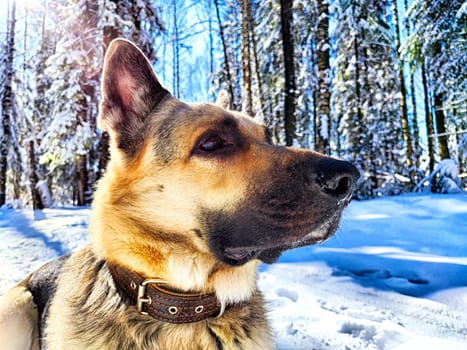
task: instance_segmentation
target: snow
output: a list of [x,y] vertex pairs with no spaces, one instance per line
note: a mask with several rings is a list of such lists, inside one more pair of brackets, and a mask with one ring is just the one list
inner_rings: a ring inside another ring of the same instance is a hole
[[456,15],[457,18],[461,18],[462,16],[467,14],[467,1],[464,1],[464,2],[459,10]]
[[452,159],[442,159],[437,165],[433,172],[427,177],[422,180],[416,187],[416,191],[430,190],[437,193],[458,193],[462,191],[462,183],[459,177],[459,173],[458,168],[456,162]]
[[[273,328],[280,350],[364,349],[427,350],[467,349],[467,193],[445,195],[419,194],[380,198],[375,200],[352,202],[345,214],[340,228],[334,238],[319,246],[307,247],[285,253],[278,263],[271,265],[262,265],[259,274],[259,285],[266,297]],[[0,295],[30,272],[48,260],[77,249],[87,242],[87,226],[90,209],[58,208],[36,212],[25,210],[0,209]]]

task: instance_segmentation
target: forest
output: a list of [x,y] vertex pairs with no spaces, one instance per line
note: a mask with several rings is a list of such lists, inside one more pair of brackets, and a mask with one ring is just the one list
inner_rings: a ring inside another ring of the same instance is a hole
[[94,186],[105,171],[108,156],[108,136],[96,127],[100,97],[100,78],[105,51],[112,39],[122,37],[134,41],[153,62],[157,74],[174,96],[188,102],[214,102],[222,89],[231,96],[231,109],[244,111],[269,126],[276,144],[308,148],[351,161],[363,175],[354,196],[357,200],[417,191],[447,192],[460,191],[466,187],[467,177],[467,0],[186,0],[137,0],[7,0],[0,5],[0,35],[3,39],[0,49],[0,206],[44,208],[54,205],[88,205],[92,200]]

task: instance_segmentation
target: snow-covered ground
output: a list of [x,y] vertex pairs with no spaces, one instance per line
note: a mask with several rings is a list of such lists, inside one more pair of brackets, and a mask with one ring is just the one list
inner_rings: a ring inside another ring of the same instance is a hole
[[[467,193],[454,195],[409,195],[352,203],[346,212],[337,235],[323,245],[287,252],[276,265],[262,265],[258,283],[269,301],[270,315],[280,350],[362,349],[433,350],[467,349]],[[87,228],[89,209],[50,209],[43,212],[5,209],[0,209],[0,295],[31,271],[46,261],[78,248],[87,242]]]

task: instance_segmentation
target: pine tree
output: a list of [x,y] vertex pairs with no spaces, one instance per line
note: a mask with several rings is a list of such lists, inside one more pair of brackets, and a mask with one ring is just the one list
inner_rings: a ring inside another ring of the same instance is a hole
[[258,54],[261,58],[260,69],[260,73],[262,81],[262,90],[265,97],[264,102],[264,121],[268,125],[272,132],[274,141],[279,144],[285,144],[284,119],[284,96],[285,76],[277,72],[285,72],[281,30],[280,13],[280,9],[275,0],[264,0],[256,10],[257,26],[255,31],[259,33],[267,33],[263,39],[258,42]]
[[401,140],[401,124],[399,88],[393,48],[394,38],[387,20],[389,4],[383,0],[366,0],[362,1],[339,2],[331,9],[337,18],[338,23],[333,34],[337,51],[332,100],[336,117],[340,122],[342,136],[343,156],[352,159],[365,176],[362,186],[358,189],[357,194],[362,197],[372,197],[383,193],[394,194],[401,190],[395,175],[402,172],[403,166],[400,155],[402,145]]
[[[296,85],[296,141],[301,147],[308,148],[313,148],[318,151],[323,151],[317,146],[320,128],[317,116],[318,112],[318,96],[319,84],[318,80],[317,53],[317,34],[319,22],[317,5],[306,0],[294,0],[294,19],[296,24],[294,27],[295,51]],[[329,70],[325,73],[328,80],[329,80],[331,73]],[[322,83],[330,83],[324,79]],[[326,135],[329,129],[325,129]]]
[[[47,149],[41,160],[47,162],[55,172],[56,188],[61,188],[65,183],[67,188],[73,188],[73,201],[79,205],[84,205],[90,201],[91,195],[91,181],[88,171],[92,162],[89,156],[95,137],[96,123],[98,75],[102,60],[101,46],[102,36],[98,27],[98,17],[99,8],[96,2],[89,0],[75,0],[60,4],[61,23],[59,23],[60,39],[57,44],[55,53],[47,61],[46,73],[54,79],[48,93],[51,97],[53,106],[50,128],[42,140],[42,147]],[[69,193],[64,193],[66,200]]]
[[[24,42],[24,60],[21,73],[23,76],[18,85],[18,94],[22,104],[20,110],[23,118],[28,121],[24,124],[22,132],[25,137],[22,143],[27,152],[28,164],[27,170],[29,181],[29,191],[33,209],[41,209],[51,205],[47,181],[47,168],[43,165],[39,164],[40,146],[39,138],[42,132],[47,126],[45,116],[50,114],[49,98],[46,92],[50,86],[50,81],[45,73],[45,60],[53,53],[54,45],[50,39],[50,32],[54,32],[53,24],[47,22],[47,5],[43,4],[45,8],[39,10],[38,8],[26,9],[25,25]],[[29,30],[39,33],[38,37],[32,38],[25,32]]]
[[432,172],[435,167],[435,153],[434,138],[435,134],[434,130],[434,123],[431,108],[427,73],[425,68],[425,64],[423,61],[421,64],[421,72],[423,84],[424,96],[424,100],[425,118],[427,133],[428,150],[429,162],[429,171]]
[[240,3],[236,1],[225,1],[222,7],[218,0],[214,0],[216,11],[216,16],[218,24],[220,38],[222,43],[223,61],[216,76],[217,83],[219,89],[223,89],[229,91],[231,108],[234,110],[240,109],[242,105],[241,100],[241,49],[241,12]]
[[228,87],[227,89],[229,93],[230,97],[230,102],[231,106],[229,106],[233,109],[232,100],[235,95],[234,91],[234,87],[231,70],[230,66],[228,50],[228,46],[225,34],[224,26],[223,21],[221,17],[219,4],[218,0],[214,0],[216,15],[218,25],[219,29],[219,35],[222,43],[223,61],[223,65],[226,78],[226,83]]
[[[421,159],[422,151],[420,144],[420,135],[418,123],[417,104],[415,84],[415,70],[416,66],[412,62],[408,62],[410,71],[409,72],[409,81],[411,102],[412,112],[412,117],[411,122],[413,133],[413,154],[415,169],[416,167],[418,173],[420,173],[420,163]],[[411,27],[409,19],[406,17],[404,17],[404,23],[406,36],[410,38],[411,32]],[[403,14],[406,14],[408,7],[408,1],[404,0]],[[399,49],[399,55],[402,56],[403,49],[401,42],[401,46]],[[420,180],[417,173],[417,182]]]
[[256,33],[256,24],[255,17],[253,14],[253,8],[250,2],[250,5],[247,9],[247,19],[249,26],[250,36],[254,66],[254,74],[256,86],[256,92],[257,108],[258,112],[254,113],[255,117],[260,118],[264,121],[265,108],[264,107],[265,103],[264,101],[265,99],[262,86],[262,79],[260,70],[261,68],[258,52],[258,49]]
[[[399,60],[398,74],[401,93],[401,115],[402,129],[406,150],[406,157],[408,166],[410,170],[411,178],[415,177],[414,168],[414,162],[413,139],[410,127],[409,120],[407,102],[406,79],[405,80],[404,66],[402,60]],[[394,13],[395,33],[395,43],[396,53],[399,55],[401,44],[401,38],[399,20],[400,22],[397,0],[392,0],[393,4]]]
[[317,125],[315,129],[316,137],[316,150],[326,154],[330,153],[331,112],[330,99],[330,80],[331,76],[330,65],[330,57],[329,20],[329,9],[327,0],[317,0],[318,19],[317,32],[317,49],[318,89],[316,89],[317,99]]
[[284,116],[285,142],[287,146],[291,146],[293,144],[296,137],[296,117],[295,113],[296,107],[296,84],[295,77],[294,40],[292,31],[293,23],[293,0],[280,0],[281,29],[284,65],[285,86],[284,87]]
[[242,69],[242,79],[243,83],[242,96],[242,110],[248,114],[253,116],[253,101],[252,84],[251,53],[251,44],[250,35],[251,31],[250,24],[250,18],[249,14],[251,11],[251,5],[250,0],[242,0]]
[[13,67],[15,44],[16,5],[16,1],[12,1],[11,5],[11,9],[9,13],[7,36],[5,53],[3,61],[3,65],[5,70],[5,79],[3,86],[1,100],[2,122],[2,137],[0,145],[0,206],[4,205],[6,201],[7,170],[8,168],[8,157],[11,145],[11,118],[14,108],[13,83],[14,71]]
[[405,49],[408,59],[413,63],[425,68],[429,92],[433,97],[431,106],[435,112],[437,139],[441,159],[451,157],[448,142],[448,133],[452,124],[457,124],[467,115],[465,111],[459,115],[454,111],[467,104],[467,97],[465,93],[467,86],[467,59],[465,53],[465,34],[467,19],[467,11],[462,0],[441,0],[429,1],[415,0],[407,12],[413,28],[405,46]]

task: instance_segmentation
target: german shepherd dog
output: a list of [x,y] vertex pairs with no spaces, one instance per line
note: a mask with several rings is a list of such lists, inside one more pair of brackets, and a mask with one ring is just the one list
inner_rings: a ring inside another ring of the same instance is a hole
[[336,231],[343,210],[349,202],[359,173],[351,164],[310,151],[273,145],[267,128],[248,116],[213,104],[186,104],[173,97],[159,82],[148,60],[140,50],[128,41],[117,39],[108,48],[103,71],[99,126],[110,134],[111,158],[104,177],[99,181],[92,207],[90,226],[91,245],[79,251],[49,263],[29,276],[5,295],[0,306],[0,345],[3,350],[32,349],[66,350],[143,349],[179,350],[188,349],[274,349],[274,341],[268,324],[263,297],[257,286],[257,269],[260,262],[274,263],[285,250],[322,242]]

